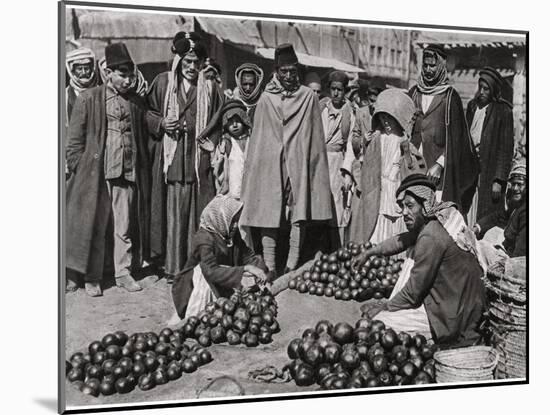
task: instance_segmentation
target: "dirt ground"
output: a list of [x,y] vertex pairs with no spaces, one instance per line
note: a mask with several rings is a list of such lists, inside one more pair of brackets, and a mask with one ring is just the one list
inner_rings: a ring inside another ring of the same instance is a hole
[[[318,320],[327,319],[334,323],[341,321],[355,322],[360,316],[359,303],[353,301],[347,302],[321,297],[300,294],[286,289],[277,295],[281,332],[275,335],[272,343],[251,349],[244,346],[214,345],[209,348],[214,360],[191,374],[185,374],[179,379],[157,387],[149,391],[142,391],[138,388],[125,395],[100,396],[96,398],[82,394],[66,380],[66,400],[67,408],[95,405],[114,405],[118,404],[196,399],[197,393],[213,379],[225,375],[235,378],[243,387],[245,395],[272,394],[314,390],[319,387],[299,388],[293,383],[259,383],[248,379],[248,372],[269,365],[281,368],[287,363],[286,348],[291,339],[299,336],[306,328],[314,326]],[[90,342],[101,339],[107,333],[122,330],[129,334],[136,332],[160,331],[173,312],[169,285],[163,279],[137,293],[128,293],[119,288],[111,286],[104,291],[103,297],[91,298],[82,289],[66,295],[66,353],[69,358],[73,353],[86,350]],[[238,389],[229,386],[218,392],[218,396],[238,395]]]

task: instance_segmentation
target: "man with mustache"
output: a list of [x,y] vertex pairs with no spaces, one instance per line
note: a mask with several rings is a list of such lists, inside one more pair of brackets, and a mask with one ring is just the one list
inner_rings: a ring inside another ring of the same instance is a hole
[[475,236],[465,225],[463,218],[453,202],[437,203],[435,195],[436,187],[432,180],[423,174],[412,174],[403,180],[396,192],[397,201],[401,208],[407,231],[384,241],[360,254],[353,263],[354,268],[361,267],[370,256],[381,255],[389,256],[408,250],[402,271],[389,300],[371,307],[366,311],[367,317],[379,319],[398,332],[403,331],[423,334],[444,347],[462,347],[474,344],[479,340],[478,325],[485,307],[485,290],[482,280],[483,271],[476,256]]
[[[148,259],[149,247],[149,171],[147,148],[147,126],[145,118],[146,110],[143,99],[130,90],[135,80],[135,67],[124,43],[113,43],[105,48],[107,83],[81,93],[75,103],[68,131],[67,166],[74,176],[67,186],[67,268],[83,274],[87,294],[94,297],[102,295],[102,285],[107,241],[114,238],[113,255],[116,285],[130,292],[139,291],[143,288],[132,277],[133,270],[141,265],[143,259]],[[66,291],[75,291],[78,287],[77,281],[68,278]],[[109,225],[112,219],[112,232]]]
[[446,64],[447,53],[440,47],[431,45],[424,49],[421,73],[417,85],[413,86],[409,92],[417,108],[417,116],[414,126],[411,141],[422,154],[426,162],[428,170],[427,176],[436,185],[438,200],[449,201],[456,203],[460,211],[465,214],[469,211],[477,183],[479,172],[479,166],[464,114],[461,98],[456,90],[449,85]]
[[66,88],[67,123],[69,122],[74,105],[77,97],[83,92],[98,85],[99,83],[99,78],[97,75],[96,57],[92,50],[88,48],[82,47],[67,53],[66,60],[66,67],[69,78],[69,84]]
[[469,214],[469,224],[475,223],[477,219],[481,218],[499,208],[502,203],[507,177],[511,166],[514,148],[512,105],[501,98],[501,91],[504,81],[500,74],[492,67],[486,67],[479,72],[478,90],[474,99],[468,103],[466,115],[469,128],[480,162],[480,169],[479,182]]
[[172,52],[175,54],[171,70],[160,74],[155,78],[147,95],[147,100],[150,110],[146,115],[154,144],[151,155],[152,161],[151,213],[151,256],[160,259],[165,258],[164,271],[169,282],[182,271],[191,249],[191,237],[198,229],[200,213],[215,195],[214,179],[210,165],[210,156],[215,147],[217,137],[198,137],[220,105],[221,95],[215,80],[209,79],[204,67],[207,52],[202,40],[197,33],[178,32],[173,39]]
[[276,252],[279,231],[288,220],[291,226],[288,258],[285,266],[290,271],[297,267],[301,249],[304,225],[312,221],[328,221],[332,218],[330,185],[320,108],[317,96],[311,89],[300,84],[298,74],[298,58],[291,43],[277,46],[275,53],[275,74],[267,85],[258,102],[244,169],[241,196],[244,205],[241,220],[243,227],[259,228],[264,260],[268,268],[274,272],[277,263]]
[[479,239],[482,239],[489,230],[495,227],[499,227],[504,229],[502,248],[500,252],[510,257],[526,256],[527,252],[527,185],[526,166],[522,159],[516,162],[511,171],[508,178],[508,190],[506,193],[506,203],[503,202],[502,207],[480,219],[474,227],[474,231]]

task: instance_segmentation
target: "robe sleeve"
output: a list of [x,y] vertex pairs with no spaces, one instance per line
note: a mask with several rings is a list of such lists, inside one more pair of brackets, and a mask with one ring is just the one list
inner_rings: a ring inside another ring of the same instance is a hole
[[161,97],[162,96],[158,75],[153,81],[147,94],[147,98],[146,98],[148,109],[146,113],[146,121],[149,132],[154,140],[160,140],[163,135],[161,124],[163,118],[163,103]]
[[81,94],[76,100],[75,105],[72,112],[67,135],[66,160],[68,170],[74,173],[85,150],[86,142],[86,133],[87,117],[88,117],[85,97]]
[[[348,173],[353,179],[352,169],[353,163],[356,157],[354,152],[353,145],[352,140],[353,142],[353,129],[350,131],[346,140],[346,147],[345,151],[344,160],[341,169],[346,173]],[[352,113],[351,118],[351,125],[355,126],[356,122],[356,118]]]
[[513,125],[513,117],[512,112],[506,104],[502,104],[504,108],[502,115],[499,121],[498,133],[499,141],[498,151],[493,156],[496,158],[495,175],[492,180],[499,182],[505,186],[506,184],[513,156],[514,148]]
[[504,228],[506,225],[509,216],[504,209],[501,209],[485,216],[479,220],[477,224],[480,228],[480,232],[477,238],[482,239],[486,232],[496,226]]
[[242,261],[242,265],[252,265],[262,269],[266,274],[269,270],[265,264],[265,263],[260,255],[255,254],[253,250],[249,248],[239,236],[236,243],[239,247],[241,253]]
[[424,233],[417,240],[415,248],[414,263],[409,279],[405,285],[388,303],[388,311],[395,311],[405,309],[418,308],[423,302],[433,284],[444,255],[446,248],[445,244],[436,240],[428,234]]
[[526,256],[527,222],[527,215],[526,210],[521,210],[511,218],[510,223],[505,231],[505,240],[502,244],[511,257]]
[[215,286],[221,287],[225,289],[239,288],[240,286],[244,270],[244,266],[229,267],[220,265],[218,262],[213,246],[209,244],[204,244],[199,247],[200,263],[201,270],[207,282]]
[[376,246],[377,250],[377,254],[388,256],[394,255],[403,252],[414,245],[416,240],[416,236],[411,232],[405,232],[389,238],[381,242]]

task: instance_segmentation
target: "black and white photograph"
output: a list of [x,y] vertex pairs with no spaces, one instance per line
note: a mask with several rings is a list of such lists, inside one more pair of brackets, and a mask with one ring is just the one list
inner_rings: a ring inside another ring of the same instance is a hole
[[529,383],[528,198],[529,144],[528,130],[529,30],[436,26],[432,24],[371,21],[350,11],[348,19],[251,13],[148,6],[61,1],[59,6],[59,168],[59,413],[265,401],[381,394],[393,400],[396,392],[432,394],[443,388],[523,385]]

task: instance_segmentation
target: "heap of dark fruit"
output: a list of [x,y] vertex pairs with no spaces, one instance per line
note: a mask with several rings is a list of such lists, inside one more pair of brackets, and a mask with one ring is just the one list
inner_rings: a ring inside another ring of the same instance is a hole
[[188,318],[182,329],[182,333],[185,338],[195,338],[201,346],[207,347],[212,344],[227,343],[231,345],[243,344],[249,347],[254,347],[260,344],[266,344],[272,342],[272,335],[280,331],[279,325],[276,319],[277,313],[277,304],[273,295],[267,290],[260,292],[249,292],[235,291],[229,299],[220,297],[214,302],[207,304],[205,310],[195,317]]
[[356,270],[352,268],[352,259],[363,251],[371,247],[371,243],[363,244],[357,244],[350,241],[347,246],[329,255],[324,254],[314,263],[312,267],[301,275],[289,281],[288,287],[303,293],[308,293],[312,295],[332,297],[336,299],[347,301],[351,300],[364,301],[371,298],[380,299],[389,297],[397,281],[402,264],[402,260],[397,260],[380,256],[369,258],[363,266]]
[[120,331],[104,336],[102,340],[90,343],[87,353],[75,353],[66,364],[66,377],[85,394],[96,397],[100,394],[107,396],[116,393],[124,394],[133,391],[136,386],[145,391],[179,378],[185,373],[192,373],[200,366],[212,362],[212,355],[208,350],[196,343],[192,346],[183,343],[184,337],[180,331],[165,328],[158,335],[152,332],[146,333],[137,333],[128,337],[124,332]]
[[332,324],[325,320],[319,322],[314,329],[306,329],[301,338],[293,339],[288,346],[287,353],[292,360],[288,366],[292,377],[298,386],[309,386],[317,383],[321,388],[326,390],[375,387],[384,386],[434,383],[435,375],[433,355],[435,346],[428,346],[424,336],[417,334],[412,336],[404,332],[397,334],[392,328],[386,328],[383,322],[376,320],[359,319],[354,328],[346,323]]

